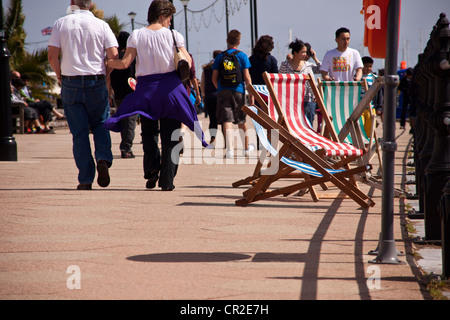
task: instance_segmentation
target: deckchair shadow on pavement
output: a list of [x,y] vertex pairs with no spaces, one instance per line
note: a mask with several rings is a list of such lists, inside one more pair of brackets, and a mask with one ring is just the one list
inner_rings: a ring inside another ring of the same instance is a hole
[[[243,111],[247,113],[254,121],[255,128],[262,145],[271,155],[275,160],[272,159],[272,165],[279,166],[277,170],[267,175],[262,174],[252,187],[245,191],[242,199],[236,201],[236,205],[245,205],[256,201],[270,198],[279,195],[287,195],[299,190],[328,182],[333,184],[349,197],[359,204],[362,208],[367,209],[375,204],[373,200],[355,186],[351,181],[352,176],[359,173],[370,170],[371,166],[362,166],[351,169],[334,169],[332,165],[290,133],[287,129],[275,121],[263,111],[255,107],[244,106]],[[278,176],[286,170],[290,172],[297,170],[304,176],[308,176],[309,178],[297,183],[291,185],[274,188],[275,183],[280,180]],[[278,133],[279,142],[283,145],[278,150],[273,146],[265,134],[263,128],[270,132],[274,130]],[[268,191],[269,186],[272,188]]]
[[[379,176],[374,176],[370,171],[356,177],[358,181],[374,187],[378,189],[382,189],[381,173],[382,169],[382,158],[378,138],[375,131],[377,119],[371,103],[383,84],[382,78],[378,78],[369,89],[365,80],[348,82],[340,81],[318,81],[322,102],[333,125],[326,124],[322,129],[323,135],[326,137],[330,129],[338,133],[338,137],[339,141],[349,143],[360,149],[364,149],[366,154],[356,159],[358,166],[371,164],[373,157],[377,155],[379,167]],[[370,123],[369,135],[366,131],[361,117],[363,113],[369,107],[370,115]],[[402,194],[402,190],[394,190],[397,195]],[[363,88],[365,93],[361,95]]]
[[[314,94],[319,94],[312,75],[284,74],[270,74],[266,72],[262,75],[266,83],[266,89],[263,89],[249,85],[247,89],[255,98],[260,108],[264,111],[275,121],[286,129],[305,145],[322,157],[331,157],[336,156],[341,158],[336,163],[333,168],[349,167],[348,163],[363,155],[364,151],[348,144],[337,142],[338,138],[336,133],[334,133],[334,142],[318,134],[313,130],[306,117],[303,111],[303,104],[306,84],[309,83],[312,87]],[[262,164],[259,160],[252,175],[233,183],[233,187],[256,182],[259,178]],[[326,110],[322,107],[322,111],[325,115],[325,121],[329,121],[326,116]],[[314,192],[311,187],[309,191]]]

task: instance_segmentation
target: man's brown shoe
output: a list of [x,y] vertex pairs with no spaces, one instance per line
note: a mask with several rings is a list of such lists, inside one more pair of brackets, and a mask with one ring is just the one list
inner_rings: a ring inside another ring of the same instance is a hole
[[98,185],[102,187],[106,187],[110,184],[109,167],[108,162],[104,160],[100,160],[97,164],[97,168],[98,176],[97,181]]

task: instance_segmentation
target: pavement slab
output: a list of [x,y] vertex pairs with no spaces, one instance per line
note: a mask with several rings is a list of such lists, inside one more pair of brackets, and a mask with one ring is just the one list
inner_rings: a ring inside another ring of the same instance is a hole
[[[375,257],[367,254],[377,247],[381,225],[381,191],[360,183],[361,191],[371,195],[376,203],[375,207],[365,211],[350,199],[325,198],[314,203],[308,194],[301,196],[277,197],[240,207],[234,205],[246,187],[233,188],[231,183],[252,174],[256,161],[254,156],[248,159],[237,155],[232,164],[222,160],[223,151],[219,142],[214,154],[205,154],[193,139],[186,139],[185,152],[175,180],[175,191],[146,190],[142,167],[143,155],[138,125],[134,148],[135,159],[120,159],[120,134],[112,133],[114,163],[110,170],[111,182],[108,188],[98,187],[95,182],[91,191],[77,191],[77,171],[72,155],[72,136],[66,127],[58,127],[55,134],[16,135],[18,162],[0,162],[0,298],[12,300],[23,299],[38,300],[77,299],[211,300],[426,300],[431,298],[418,278],[419,268],[410,254],[411,249],[404,232],[404,199],[395,198],[394,229],[397,249],[407,254],[400,257],[402,264],[392,265],[368,263]],[[404,161],[410,139],[407,133],[399,131],[397,142],[395,187],[401,188],[405,171]],[[201,162],[191,158],[192,154],[203,155]]]

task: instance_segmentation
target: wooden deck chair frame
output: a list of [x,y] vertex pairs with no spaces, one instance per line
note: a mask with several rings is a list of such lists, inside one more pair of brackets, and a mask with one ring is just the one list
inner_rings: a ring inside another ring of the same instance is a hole
[[285,127],[276,122],[262,110],[255,112],[256,108],[244,106],[243,111],[268,131],[275,130],[278,132],[279,140],[283,145],[278,151],[278,156],[280,160],[279,166],[284,169],[291,167],[291,169],[298,169],[288,161],[299,163],[298,161],[292,159],[292,154],[297,159],[302,159],[302,163],[308,165],[313,170],[307,174],[311,176],[316,175],[314,177],[292,185],[267,191],[269,185],[273,187],[273,182],[279,179],[276,175],[262,175],[252,187],[244,192],[244,197],[236,201],[236,205],[246,205],[252,202],[270,198],[282,194],[289,194],[298,190],[329,182],[333,184],[349,197],[357,203],[364,209],[374,206],[375,202],[350,181],[354,175],[364,171],[371,170],[370,166],[361,166],[357,168],[349,169],[333,170],[332,166],[320,156],[305,145],[288,131]]
[[[245,178],[237,181],[231,185],[235,188],[243,185],[254,184],[259,179],[264,166],[263,162],[265,159],[264,157],[260,156],[257,163],[252,175]],[[247,85],[247,89],[255,98],[259,106],[264,112],[268,113],[268,108],[265,100],[255,89],[253,85]],[[296,169],[289,170],[282,166],[276,176],[277,179],[284,178],[299,178],[299,175],[293,175],[290,173]],[[313,188],[310,189],[313,199],[317,198],[313,189]],[[307,175],[303,175],[303,178],[308,179]],[[326,189],[325,184],[321,188]],[[270,161],[268,165],[270,166]]]

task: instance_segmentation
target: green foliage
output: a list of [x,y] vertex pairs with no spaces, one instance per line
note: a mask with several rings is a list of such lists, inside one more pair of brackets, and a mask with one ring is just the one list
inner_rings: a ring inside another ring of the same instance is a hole
[[49,76],[47,72],[52,71],[50,66],[48,62],[48,52],[47,48],[43,49],[35,50],[32,54],[26,53],[26,54],[20,65],[17,69],[21,74],[27,74],[30,79],[30,88],[34,97],[41,99],[48,99],[49,93],[52,87],[56,84],[56,80],[50,76]]
[[[35,98],[46,99],[51,95],[49,92],[56,83],[56,80],[48,75],[52,70],[48,61],[48,52],[47,48],[43,49],[39,49],[31,53],[27,52],[25,46],[26,33],[24,29],[25,16],[23,13],[23,5],[22,0],[11,0],[10,7],[8,8],[4,19],[5,23],[4,27],[7,46],[11,55],[10,62],[10,69],[15,70],[23,74],[27,74],[30,78],[30,87]],[[116,15],[104,19],[110,26],[116,36],[124,29],[125,24],[121,24]],[[103,19],[104,15],[103,10],[97,8],[94,4],[91,10],[96,17]]]
[[109,17],[105,18],[105,22],[107,22],[112,30],[116,37],[118,37],[119,33],[124,30],[125,26],[125,25],[123,22],[122,25],[116,15],[111,16],[113,17]]
[[11,55],[10,62],[10,69],[16,70],[20,64],[26,53],[25,48],[25,42],[26,34],[23,26],[25,19],[25,17],[22,12],[22,0],[12,0],[8,11],[5,17],[5,35],[7,42],[7,46]]

